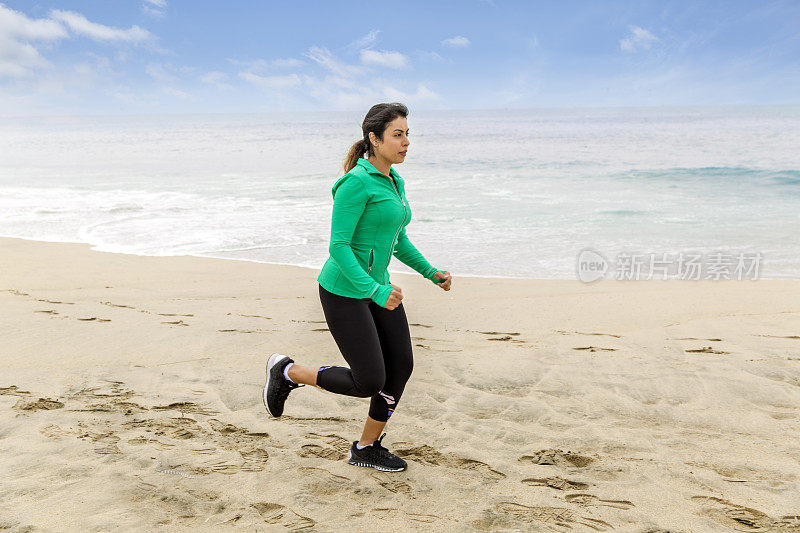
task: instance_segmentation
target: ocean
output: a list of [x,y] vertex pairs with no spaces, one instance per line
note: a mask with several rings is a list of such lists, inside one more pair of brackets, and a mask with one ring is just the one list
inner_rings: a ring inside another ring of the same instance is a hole
[[[674,264],[685,254],[696,254],[709,263],[713,255],[757,257],[757,278],[800,278],[800,106],[786,107],[723,107],[413,111],[408,118],[411,143],[405,163],[393,167],[403,176],[414,217],[407,229],[410,239],[435,267],[465,276],[576,279],[579,254],[588,250],[619,267],[628,256],[661,258]],[[288,114],[52,117],[0,118],[0,235],[47,241],[89,243],[94,250],[156,256],[193,255],[321,268],[328,255],[333,182],[343,174],[342,162],[351,144],[361,137],[362,114],[341,112]],[[413,272],[397,260],[391,261],[390,272]]]

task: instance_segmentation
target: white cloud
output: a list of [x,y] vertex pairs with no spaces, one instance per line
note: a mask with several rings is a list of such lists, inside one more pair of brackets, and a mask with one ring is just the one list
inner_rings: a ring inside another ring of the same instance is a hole
[[166,0],[144,0],[144,2],[142,5],[142,11],[146,14],[154,18],[161,18],[165,17],[167,4]]
[[420,102],[441,100],[441,96],[427,87],[424,83],[417,84],[417,90],[413,93],[404,92],[391,85],[384,85],[382,88],[383,96],[390,101],[401,101],[409,105],[413,105]]
[[232,84],[228,83],[229,75],[223,72],[217,71],[212,71],[204,74],[199,77],[200,81],[205,84],[224,90],[230,90],[234,88]]
[[163,65],[154,63],[149,63],[145,68],[145,72],[153,78],[154,80],[167,83],[172,82],[177,80],[176,76],[168,72]]
[[440,41],[443,46],[454,48],[462,48],[467,47],[471,44],[469,40],[465,37],[461,36],[456,36],[451,38]]
[[[437,62],[448,62],[448,60],[446,59],[438,53],[434,51],[417,51],[416,53],[421,60]],[[451,60],[449,62],[453,61]]]
[[240,78],[262,88],[267,88],[269,89],[294,87],[300,85],[301,81],[298,75],[294,74],[283,76],[261,76],[248,71],[244,71],[239,73]]
[[274,67],[284,68],[291,67],[296,67],[303,66],[304,62],[294,58],[290,58],[280,59],[280,58],[272,61],[268,64]]
[[388,68],[401,69],[407,67],[408,63],[408,58],[401,53],[393,51],[362,50],[360,57],[362,63],[370,65],[382,66]]
[[364,69],[358,66],[344,63],[335,58],[331,52],[326,47],[312,46],[307,53],[302,54],[323,66],[335,74],[346,77],[354,76],[363,73]]
[[211,85],[222,88],[228,88],[231,86],[225,82],[229,79],[229,76],[225,73],[217,71],[212,71],[204,74],[199,77],[200,81],[206,84]]
[[170,96],[173,96],[182,99],[187,99],[191,98],[191,95],[174,87],[165,86],[160,88],[161,92]]
[[0,36],[0,78],[19,78],[31,75],[34,68],[48,66],[49,64],[39,53],[34,47],[29,44],[16,41],[12,39],[6,39]]
[[245,61],[229,58],[228,61],[233,64],[240,67],[245,67],[248,71],[257,72],[261,72],[271,67],[280,68],[300,67],[305,64],[303,61],[293,58],[281,58],[270,61],[261,59],[250,61]]
[[154,8],[148,5],[142,5],[142,12],[149,16],[150,16],[156,19],[160,19],[165,16],[166,12],[162,10]]
[[4,37],[27,40],[55,40],[67,37],[68,35],[66,31],[60,23],[47,19],[31,19],[23,13],[10,9],[0,3],[0,37]]
[[20,78],[30,76],[36,68],[46,67],[51,64],[40,54],[38,50],[31,42],[39,41],[43,42],[54,41],[68,37],[68,34],[63,26],[57,22],[47,19],[32,19],[20,12],[7,8],[0,3],[0,78]]
[[51,10],[50,14],[51,18],[61,21],[69,27],[74,33],[85,36],[98,41],[113,41],[136,42],[145,41],[154,37],[147,30],[135,25],[128,29],[121,29],[92,22],[86,19],[82,14],[70,11],[55,10]]
[[380,30],[371,30],[368,34],[348,44],[345,48],[350,49],[354,49],[361,50],[370,46],[376,42]]
[[630,25],[629,28],[631,34],[620,40],[620,50],[633,52],[638,48],[647,50],[651,48],[652,43],[660,40],[649,31],[637,26]]

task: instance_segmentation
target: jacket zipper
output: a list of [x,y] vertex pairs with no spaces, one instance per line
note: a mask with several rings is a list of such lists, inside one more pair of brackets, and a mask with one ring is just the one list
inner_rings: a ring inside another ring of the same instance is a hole
[[394,242],[399,234],[400,231],[405,223],[407,213],[406,209],[406,205],[399,193],[399,188],[398,190],[396,186],[394,181],[392,177],[388,178],[392,181],[393,188],[396,192],[398,197],[401,201],[404,208],[404,218],[396,232],[396,233],[393,239],[392,251],[389,255],[385,269],[388,268],[391,258],[393,254]]
[[373,265],[374,255],[374,249],[370,249],[368,263],[368,269],[367,273],[370,273],[371,269]]

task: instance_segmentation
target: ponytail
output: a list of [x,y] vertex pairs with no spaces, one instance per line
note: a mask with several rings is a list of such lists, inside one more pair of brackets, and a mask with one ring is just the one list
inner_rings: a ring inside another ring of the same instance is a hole
[[367,137],[355,142],[350,149],[345,159],[344,168],[345,174],[351,170],[356,166],[357,162],[366,152],[368,157],[370,153],[371,142],[370,144]]

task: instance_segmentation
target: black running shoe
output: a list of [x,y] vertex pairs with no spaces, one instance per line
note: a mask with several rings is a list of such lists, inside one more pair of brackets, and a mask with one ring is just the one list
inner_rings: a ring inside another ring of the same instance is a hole
[[407,466],[406,461],[390,452],[386,448],[382,446],[381,442],[386,433],[385,433],[372,444],[360,449],[356,447],[358,441],[353,442],[350,449],[349,464],[358,466],[374,468],[381,471],[386,471],[395,472],[405,470]]
[[274,417],[279,417],[283,414],[284,405],[289,393],[294,389],[305,385],[293,383],[284,376],[283,371],[286,365],[294,361],[287,356],[276,353],[273,353],[269,359],[266,366],[266,381],[263,392],[263,398],[264,404],[269,414]]

